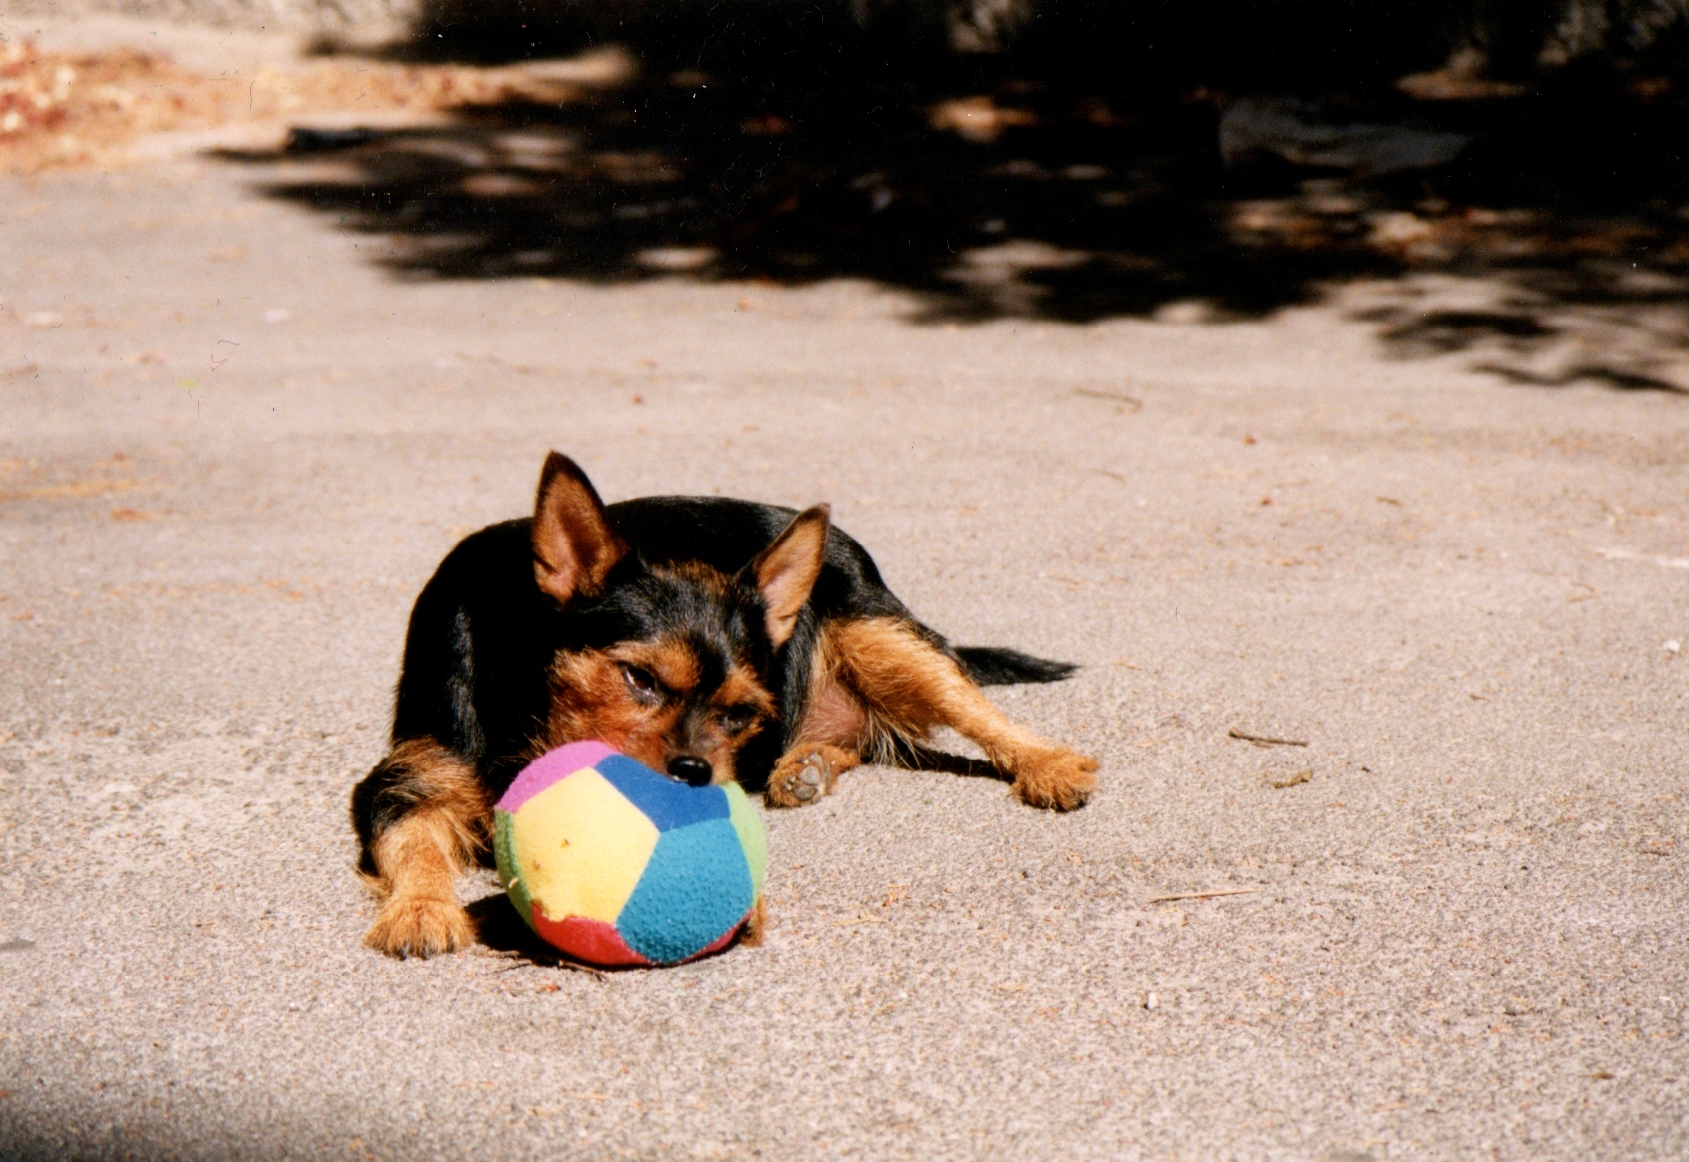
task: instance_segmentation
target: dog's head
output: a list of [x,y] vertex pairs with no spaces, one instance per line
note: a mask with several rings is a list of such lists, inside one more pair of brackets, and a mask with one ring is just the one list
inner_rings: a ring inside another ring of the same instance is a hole
[[595,489],[574,461],[553,452],[542,471],[532,529],[535,577],[540,589],[566,611],[568,631],[552,662],[547,746],[596,738],[662,772],[696,785],[732,782],[740,749],[777,718],[777,701],[766,685],[774,652],[789,639],[822,565],[830,519],[825,505],[804,511],[753,561],[732,577],[700,562],[648,564],[616,535]]

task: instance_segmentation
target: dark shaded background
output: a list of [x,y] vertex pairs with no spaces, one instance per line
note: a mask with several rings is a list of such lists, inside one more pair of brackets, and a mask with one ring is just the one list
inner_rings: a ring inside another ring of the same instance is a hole
[[[1597,379],[1616,387],[1678,389],[1661,367],[1683,346],[1689,186],[1684,156],[1684,22],[1670,6],[1513,3],[1238,3],[846,4],[823,0],[529,4],[452,0],[437,7],[389,57],[500,63],[568,57],[613,46],[634,66],[623,80],[467,109],[453,127],[344,135],[296,131],[292,151],[332,154],[352,167],[351,179],[279,182],[273,192],[405,241],[392,263],[407,274],[467,279],[533,274],[610,283],[670,275],[803,282],[850,276],[917,293],[929,320],[1024,316],[1082,322],[1194,303],[1202,319],[1250,318],[1316,298],[1347,281],[1428,270],[1498,278],[1506,291],[1480,310],[1395,303],[1370,310],[1394,350],[1407,355],[1457,350],[1479,342],[1526,354],[1564,339],[1566,310],[1632,329],[1644,314],[1648,353],[1589,350],[1541,370],[1516,362],[1496,369],[1528,383]],[[1273,144],[1223,159],[1220,118],[1255,108],[1291,108],[1316,130],[1462,134],[1470,140],[1451,160],[1384,171],[1364,158],[1306,157]]]

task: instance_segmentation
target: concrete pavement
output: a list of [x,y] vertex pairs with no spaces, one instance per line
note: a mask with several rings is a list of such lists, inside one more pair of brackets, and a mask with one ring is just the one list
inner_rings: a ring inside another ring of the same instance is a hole
[[[13,1158],[740,1158],[1564,1159],[1680,1157],[1689,1146],[1686,958],[1689,639],[1689,404],[1667,393],[1513,386],[1471,369],[1472,356],[1390,360],[1356,305],[1403,291],[1381,283],[1257,323],[918,324],[919,303],[857,282],[800,289],[669,280],[615,289],[544,280],[396,281],[377,264],[383,242],[257,192],[263,172],[188,155],[125,169],[5,181],[0,205],[0,984],[0,1155]],[[817,808],[769,815],[773,928],[767,944],[672,970],[592,978],[478,950],[422,963],[390,962],[358,946],[371,909],[354,877],[346,794],[380,754],[408,605],[440,556],[467,530],[523,511],[548,447],[579,458],[608,500],[650,492],[724,493],[799,505],[826,499],[918,614],[962,643],[1003,644],[1083,663],[1070,683],[994,694],[1018,718],[1103,760],[1096,801],[1069,817],[1026,810],[992,782],[864,768]],[[1231,729],[1309,743],[1263,747],[1228,737]]]

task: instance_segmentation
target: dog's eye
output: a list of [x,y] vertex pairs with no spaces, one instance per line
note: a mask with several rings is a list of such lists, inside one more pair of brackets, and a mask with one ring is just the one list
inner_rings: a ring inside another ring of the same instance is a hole
[[721,717],[722,728],[729,733],[738,733],[749,727],[758,717],[757,711],[750,707],[733,707],[724,711]]
[[648,670],[635,665],[623,664],[621,668],[625,679],[636,696],[643,700],[654,701],[659,697],[660,691],[655,678]]

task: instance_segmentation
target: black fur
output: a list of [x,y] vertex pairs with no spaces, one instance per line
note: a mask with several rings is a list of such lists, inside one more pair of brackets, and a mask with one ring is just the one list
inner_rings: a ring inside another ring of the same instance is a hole
[[398,821],[425,798],[427,789],[411,779],[407,770],[391,761],[391,756],[380,763],[354,788],[351,805],[351,813],[355,832],[360,842],[359,871],[372,876],[377,870],[373,860],[372,847],[375,838]]
[[1060,681],[1072,675],[1078,668],[1075,664],[1042,659],[1010,649],[993,647],[956,647],[954,651],[970,678],[979,686],[1045,683]]

